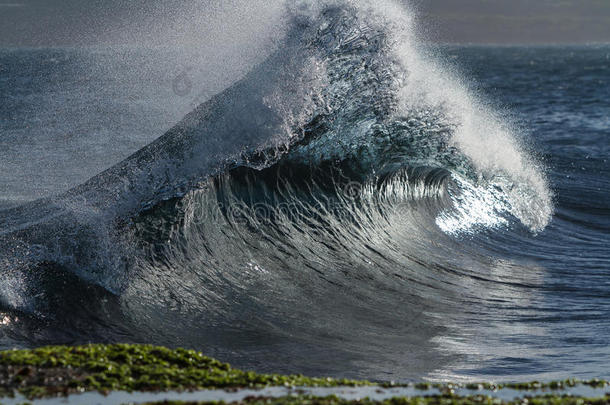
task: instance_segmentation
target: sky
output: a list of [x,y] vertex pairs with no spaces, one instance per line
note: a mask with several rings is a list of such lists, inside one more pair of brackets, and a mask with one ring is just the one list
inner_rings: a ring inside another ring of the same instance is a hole
[[416,6],[419,10],[423,28],[432,39],[441,42],[476,43],[583,43],[599,42],[610,43],[610,0],[416,0]]
[[[426,38],[432,42],[451,43],[494,43],[509,44],[610,42],[610,0],[402,0],[412,4],[418,13],[418,20]],[[112,42],[138,42],[143,32],[149,34],[155,30],[161,14],[173,24],[180,24],[179,12],[175,12],[182,0],[0,0],[0,46],[36,46],[91,45]],[[193,4],[218,6],[222,0],[183,0]]]

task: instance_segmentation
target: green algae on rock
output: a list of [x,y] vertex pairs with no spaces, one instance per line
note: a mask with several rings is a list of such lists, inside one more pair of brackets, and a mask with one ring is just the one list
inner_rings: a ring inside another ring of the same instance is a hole
[[[521,398],[505,401],[488,396],[481,395],[458,397],[460,396],[447,396],[435,395],[433,396],[405,397],[398,397],[380,401],[371,400],[367,398],[355,400],[342,399],[335,396],[324,397],[306,396],[289,396],[277,398],[259,397],[249,397],[241,401],[231,402],[226,405],[469,405],[473,404],[488,405],[604,405],[610,405],[610,397],[594,398],[573,397],[569,396],[551,395]],[[143,405],[214,405],[225,404],[221,402],[193,402],[165,401],[163,402],[149,403]]]
[[125,344],[103,345],[98,344],[81,346],[53,346],[27,350],[15,350],[0,352],[0,396],[10,396],[18,392],[29,398],[36,398],[61,394],[68,394],[87,391],[145,391],[196,390],[214,388],[238,388],[242,387],[257,388],[268,386],[317,386],[321,387],[367,385],[368,382],[343,379],[319,378],[310,378],[298,375],[259,374],[232,368],[230,365],[205,356],[201,353],[193,350],[179,349],[172,350],[167,348],[148,345],[135,345]]
[[[447,402],[452,403],[503,403],[498,398],[490,398],[496,390],[510,389],[528,392],[544,390],[556,391],[550,396],[536,397],[530,393],[532,400],[539,398],[544,403],[571,404],[574,397],[566,396],[561,390],[580,385],[597,389],[608,386],[608,381],[595,379],[587,381],[572,379],[562,381],[496,384],[492,383],[471,383],[465,384],[437,383],[399,384],[392,382],[378,384],[365,381],[325,378],[310,378],[299,375],[262,374],[234,369],[230,365],[208,357],[194,350],[172,349],[148,345],[122,344],[104,345],[97,344],[81,346],[54,346],[28,350],[15,350],[0,352],[0,397],[12,396],[17,392],[28,398],[35,398],[93,391],[104,393],[112,391],[151,391],[155,392],[236,388],[260,388],[276,386],[301,387],[331,387],[376,386],[380,388],[407,387],[420,391],[409,398],[402,398],[399,403],[441,403],[446,398],[459,401],[467,397],[470,402]],[[316,398],[301,395],[302,403],[347,405],[351,402],[330,397]],[[610,396],[594,402],[578,402],[601,404]],[[454,395],[458,390],[464,397]],[[395,402],[380,401],[389,405]],[[426,398],[418,402],[416,398]],[[441,402],[430,402],[435,399]]]
[[[487,390],[512,389],[522,391],[533,391],[546,389],[555,390],[561,390],[572,387],[581,386],[587,386],[593,388],[602,388],[610,386],[609,381],[596,378],[588,380],[582,380],[572,378],[568,379],[547,382],[541,382],[537,381],[527,382],[493,383],[488,382],[470,383],[431,383],[425,382],[413,384],[413,388],[424,391],[432,389],[447,390],[458,388],[464,388],[470,390]],[[401,386],[393,383],[382,383],[378,385],[385,387]]]

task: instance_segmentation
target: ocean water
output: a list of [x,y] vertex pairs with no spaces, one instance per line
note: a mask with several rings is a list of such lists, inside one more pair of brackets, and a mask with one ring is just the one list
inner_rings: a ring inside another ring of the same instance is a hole
[[292,12],[286,19],[286,35],[248,68],[225,66],[222,60],[186,62],[176,49],[120,48],[0,49],[0,348],[94,342],[140,342],[195,348],[237,366],[256,370],[387,380],[505,380],[608,377],[610,317],[610,52],[609,46],[426,46],[413,32],[410,12],[390,6],[374,8],[337,4]]

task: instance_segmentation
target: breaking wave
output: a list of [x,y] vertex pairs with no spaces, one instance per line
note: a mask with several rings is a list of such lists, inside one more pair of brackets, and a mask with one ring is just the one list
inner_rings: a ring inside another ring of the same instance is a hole
[[[401,347],[409,343],[425,350],[423,321],[433,310],[452,305],[452,298],[472,289],[486,274],[476,274],[490,260],[480,255],[466,259],[463,252],[471,250],[467,241],[482,235],[493,238],[519,237],[519,232],[541,232],[553,214],[552,197],[543,170],[502,117],[477,98],[460,79],[419,49],[410,12],[392,2],[340,2],[301,4],[286,9],[286,36],[269,58],[229,88],[197,107],[165,135],[115,166],[62,195],[3,211],[0,220],[0,240],[6,248],[0,254],[0,303],[18,321],[11,333],[13,341],[33,343],[81,340],[135,340],[206,347],[240,363],[256,361],[263,345],[286,355],[298,345],[314,353],[321,347],[334,348],[322,356],[356,358],[363,350],[387,358],[380,346]],[[316,362],[306,355],[291,362],[306,372]],[[53,332],[41,332],[40,324],[54,324]]]

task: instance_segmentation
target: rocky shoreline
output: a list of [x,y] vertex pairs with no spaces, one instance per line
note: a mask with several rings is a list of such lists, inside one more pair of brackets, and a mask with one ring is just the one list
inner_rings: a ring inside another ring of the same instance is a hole
[[[410,384],[397,384],[393,382],[374,382],[327,378],[313,378],[297,375],[261,374],[237,369],[194,350],[172,349],[148,345],[116,344],[112,345],[55,346],[26,350],[13,350],[0,352],[0,400],[20,396],[29,400],[94,392],[106,395],[112,392],[186,392],[221,389],[232,391],[259,389],[270,387],[286,387],[293,391],[289,394],[279,394],[275,397],[252,395],[227,403],[250,405],[344,405],[459,404],[610,404],[610,395],[603,390],[610,384],[603,380],[582,381],[571,379],[561,381],[498,384],[488,383],[453,384],[449,383],[437,384],[426,383]],[[385,397],[398,393],[396,397],[377,399],[365,399],[342,398],[337,395],[316,396],[303,390],[308,388],[354,388],[383,394],[384,390],[403,389],[398,391],[385,391]],[[148,402],[162,404],[213,404],[217,401],[202,402],[176,401]],[[568,390],[580,387],[581,391],[595,396],[576,396]],[[499,393],[508,391],[518,396],[512,399],[502,398]]]

